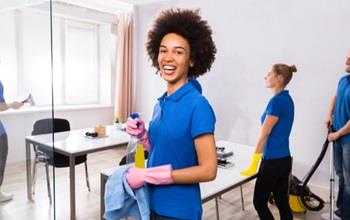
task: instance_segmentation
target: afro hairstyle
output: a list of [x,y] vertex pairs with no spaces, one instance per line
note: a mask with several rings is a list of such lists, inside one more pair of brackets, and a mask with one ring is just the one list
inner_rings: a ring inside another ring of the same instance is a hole
[[148,33],[148,39],[146,45],[147,52],[153,66],[159,70],[158,59],[157,61],[161,41],[164,36],[169,33],[174,33],[181,36],[187,40],[190,46],[190,60],[194,63],[189,67],[188,78],[196,78],[210,70],[211,66],[215,59],[215,55],[217,50],[212,38],[212,31],[206,20],[200,19],[199,10],[194,10],[173,8],[161,12],[154,22],[153,26]]

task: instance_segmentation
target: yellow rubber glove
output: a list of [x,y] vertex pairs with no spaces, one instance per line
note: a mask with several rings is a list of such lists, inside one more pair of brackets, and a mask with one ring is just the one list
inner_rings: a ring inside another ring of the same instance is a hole
[[249,176],[254,175],[257,171],[258,166],[262,156],[262,153],[254,153],[252,157],[251,163],[248,169],[240,172],[241,175],[245,176]]

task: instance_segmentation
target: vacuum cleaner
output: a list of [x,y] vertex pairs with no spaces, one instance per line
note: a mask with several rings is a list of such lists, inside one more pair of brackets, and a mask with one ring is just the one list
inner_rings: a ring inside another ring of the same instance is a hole
[[298,180],[295,176],[291,175],[290,186],[289,200],[290,206],[293,212],[306,212],[307,210],[316,211],[320,211],[324,206],[324,201],[318,196],[311,192],[311,191],[307,185],[309,181],[319,166],[323,159],[327,151],[329,144],[328,138],[328,134],[332,131],[332,128],[329,124],[328,128],[328,132],[325,140],[323,144],[321,152],[313,166],[305,176],[302,181]]
[[[329,145],[328,134],[324,143],[321,152],[316,161],[312,167],[305,176],[301,182],[296,176],[292,175],[290,177],[289,201],[290,208],[294,212],[304,212],[304,214],[307,210],[316,211],[320,211],[324,206],[324,201],[318,196],[311,192],[310,188],[307,185],[312,176],[319,166],[323,159],[327,151]],[[273,205],[274,203],[272,195],[269,200]],[[330,133],[332,128],[328,125],[328,133]]]

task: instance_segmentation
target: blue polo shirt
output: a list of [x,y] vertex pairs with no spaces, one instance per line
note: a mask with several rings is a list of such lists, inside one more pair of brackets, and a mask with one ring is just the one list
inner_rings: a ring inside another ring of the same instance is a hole
[[[341,78],[338,84],[338,86],[336,96],[336,101],[333,113],[333,128],[337,131],[341,128],[347,123],[350,118],[350,75],[346,75]],[[346,134],[338,139],[343,143],[350,143],[350,134]]]
[[[0,83],[0,103],[4,103],[5,101],[3,94],[3,86],[1,80]],[[5,130],[1,121],[0,119],[0,135],[4,134],[5,132]]]
[[[198,160],[195,147],[194,139],[203,134],[214,134],[216,119],[212,108],[204,96],[201,95],[201,87],[197,80],[191,80],[169,96],[165,94],[158,99],[158,103],[154,106],[153,116],[149,126],[149,135],[151,146],[148,162],[148,167],[153,167],[167,164],[171,164],[174,170],[190,167],[198,165]],[[200,189],[198,184],[173,184],[160,186],[150,185],[150,204],[151,210],[155,211],[157,214],[176,218],[196,220],[201,218],[202,213]]]
[[272,129],[268,137],[264,147],[263,154],[263,159],[275,159],[285,157],[290,155],[289,142],[289,138],[291,131],[294,118],[294,104],[292,99],[289,94],[288,90],[283,90],[272,97],[267,105],[266,109],[261,117],[261,124],[263,124],[266,117],[266,115],[272,115],[278,117],[278,121]]

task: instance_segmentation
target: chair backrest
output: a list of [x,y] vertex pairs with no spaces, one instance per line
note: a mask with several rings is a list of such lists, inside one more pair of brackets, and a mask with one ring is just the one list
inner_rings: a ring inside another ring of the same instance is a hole
[[[70,124],[68,120],[59,118],[48,118],[44,119],[41,119],[35,122],[33,126],[33,128],[32,135],[49,134],[49,133],[58,132],[69,131],[70,129]],[[69,165],[69,158],[66,156],[56,152],[53,154],[52,150],[50,150],[38,147],[34,145],[33,146],[35,151],[39,150],[41,152],[45,153],[49,158],[49,164],[52,165],[56,167],[68,167]],[[87,154],[76,157],[75,162],[75,164],[79,164],[85,162],[87,159]]]
[[68,120],[59,118],[48,118],[44,119],[41,119],[37,121],[34,123],[33,128],[32,135],[48,134],[49,133],[58,132],[69,131],[70,129],[70,125]]

